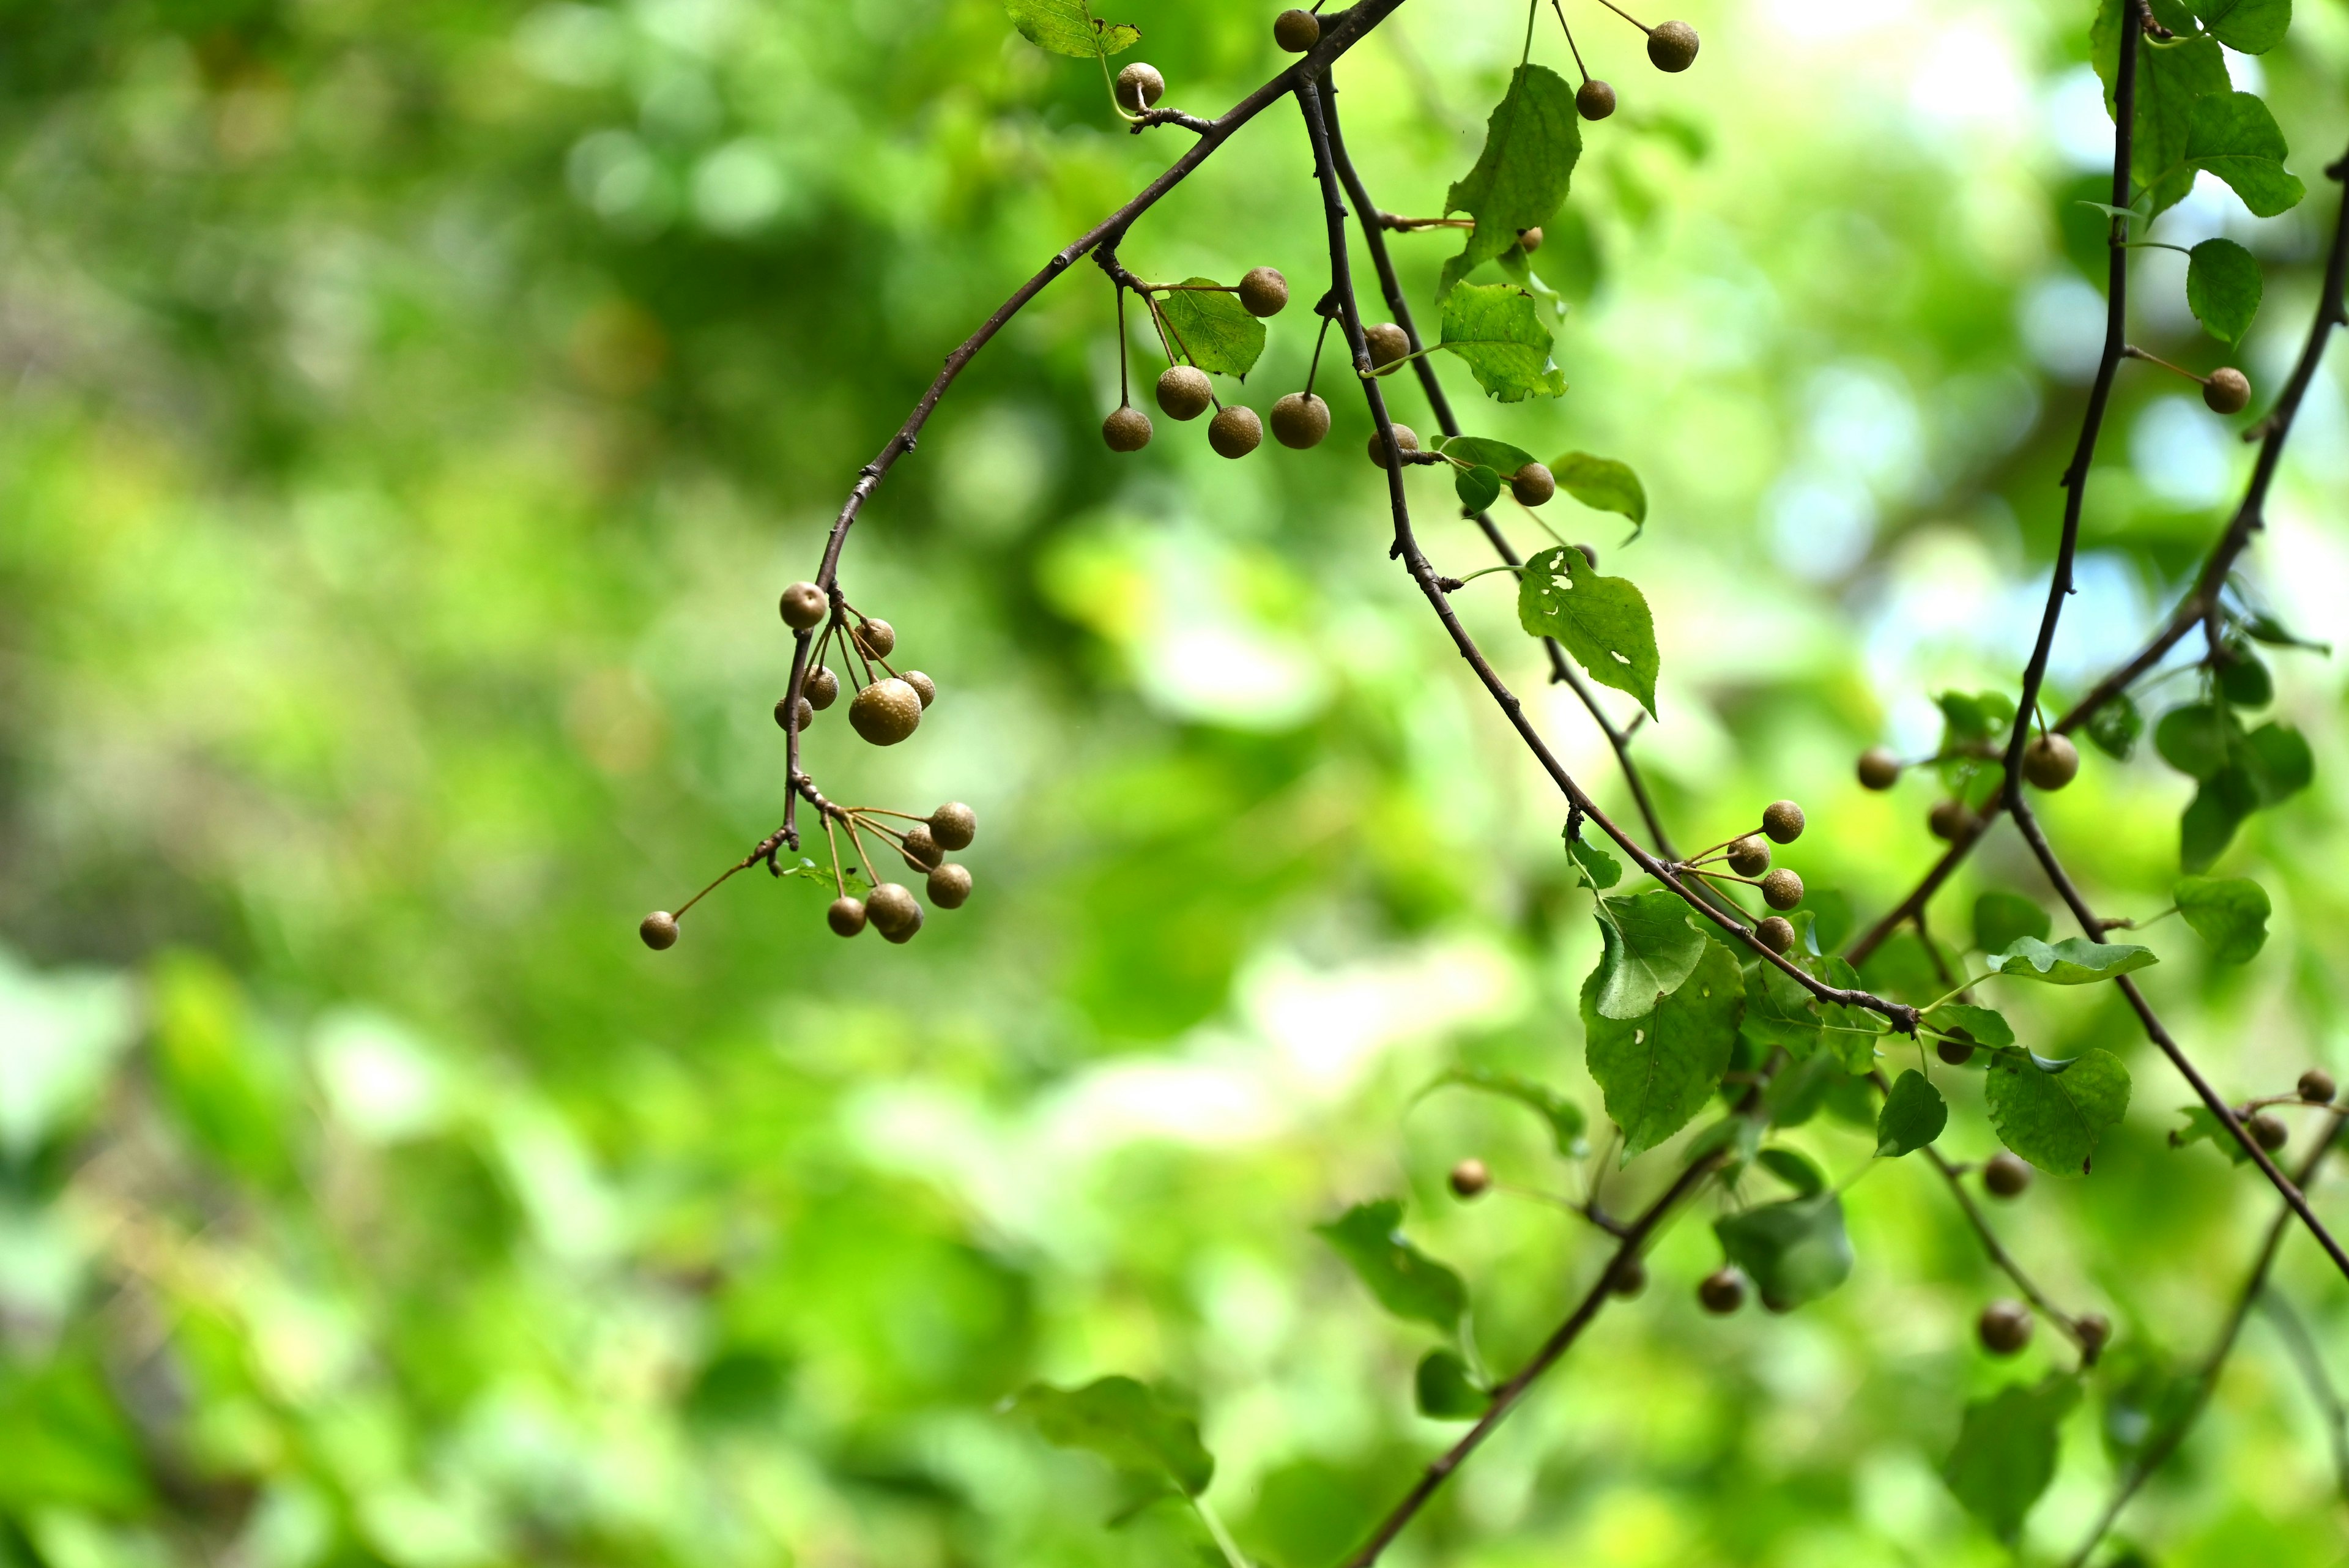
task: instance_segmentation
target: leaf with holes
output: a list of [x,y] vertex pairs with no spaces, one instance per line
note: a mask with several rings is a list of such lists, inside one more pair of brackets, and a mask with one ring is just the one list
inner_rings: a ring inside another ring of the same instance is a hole
[[1553,545],[1534,555],[1520,576],[1518,609],[1522,627],[1531,635],[1554,637],[1598,682],[1637,697],[1651,716],[1656,714],[1655,683],[1661,670],[1652,618],[1643,595],[1629,579],[1602,576],[1578,549]]
[[1990,1068],[1985,1092],[1991,1121],[2007,1147],[2036,1168],[2059,1175],[2085,1174],[2103,1134],[2124,1116],[2130,1096],[2130,1078],[2125,1066],[2112,1054],[2095,1048],[2070,1061],[2042,1065],[2038,1058],[2023,1054],[2002,1054]]
[[2272,217],[2295,206],[2306,193],[2302,182],[2282,167],[2289,150],[2270,109],[2256,95],[2241,92],[2214,92],[2196,99],[2190,108],[2184,157],[2193,168],[2209,171],[2230,185],[2256,216]]
[[1463,252],[1444,263],[1437,296],[1445,300],[1470,271],[1516,247],[1519,231],[1543,224],[1565,200],[1582,146],[1573,88],[1555,72],[1542,66],[1523,65],[1513,75],[1508,90],[1489,118],[1485,143],[1470,173],[1449,188],[1444,213],[1468,212],[1475,222]]
[[1392,1199],[1359,1203],[1336,1220],[1314,1228],[1345,1259],[1384,1309],[1402,1318],[1423,1322],[1449,1334],[1455,1330],[1467,1304],[1466,1288],[1456,1272],[1423,1253],[1399,1232],[1404,1205]]
[[1605,900],[1597,911],[1604,950],[1592,977],[1598,987],[1594,1002],[1600,1016],[1617,1021],[1644,1016],[1684,982],[1703,957],[1707,938],[1691,922],[1688,905],[1671,891],[1657,889],[1630,897]]
[[2033,1387],[2013,1385],[1967,1405],[1955,1448],[1942,1470],[1945,1480],[1961,1504],[2004,1542],[2015,1543],[2030,1511],[2052,1481],[2056,1464],[2060,1425],[2081,1397],[2078,1376],[2058,1372]]
[[1460,357],[1486,393],[1501,402],[1514,402],[1536,396],[1562,396],[1567,389],[1562,373],[1550,361],[1553,336],[1541,322],[1530,293],[1506,285],[1464,285],[1453,290],[1444,305],[1440,347]]
[[1917,1069],[1905,1070],[1892,1085],[1878,1119],[1878,1155],[1902,1157],[1936,1140],[1947,1125],[1949,1112],[1946,1101],[1939,1090]]
[[1130,25],[1106,23],[1094,19],[1083,0],[1006,0],[1006,10],[1021,36],[1048,51],[1079,58],[1120,53],[1140,40],[1140,29]]
[[2174,899],[2184,920],[2211,949],[2215,961],[2243,964],[2258,954],[2267,939],[2266,922],[2271,910],[2271,899],[2258,883],[2250,879],[2189,877],[2178,883]]
[[1587,1037],[1587,1064],[1604,1095],[1607,1111],[1623,1131],[1625,1160],[1676,1134],[1708,1102],[1728,1067],[1744,1004],[1743,977],[1735,960],[1725,946],[1701,934],[1702,956],[1684,980],[1642,1017],[1622,1020],[1605,1016],[1597,1005],[1605,967],[1594,971],[1583,986],[1580,1007]]
[[1006,1406],[1032,1421],[1044,1438],[1059,1447],[1090,1449],[1124,1470],[1164,1476],[1188,1496],[1196,1497],[1206,1490],[1213,1475],[1216,1461],[1202,1444],[1195,1421],[1153,1389],[1131,1377],[1112,1375],[1071,1391],[1042,1383],[1030,1385]]
[[1495,1069],[1477,1066],[1449,1069],[1421,1091],[1422,1096],[1445,1086],[1464,1087],[1514,1100],[1538,1114],[1549,1127],[1557,1153],[1570,1159],[1587,1154],[1586,1116],[1578,1105],[1537,1081]]
[[2257,315],[2263,291],[2263,279],[2258,262],[2246,248],[2230,239],[2213,238],[2196,244],[2190,251],[2186,296],[2190,310],[2214,337],[2230,344],[2240,342]]
[[1222,292],[1212,278],[1194,277],[1184,280],[1186,286],[1154,299],[1175,351],[1204,370],[1238,377],[1245,376],[1259,358],[1268,337],[1264,322],[1247,312],[1234,294]]

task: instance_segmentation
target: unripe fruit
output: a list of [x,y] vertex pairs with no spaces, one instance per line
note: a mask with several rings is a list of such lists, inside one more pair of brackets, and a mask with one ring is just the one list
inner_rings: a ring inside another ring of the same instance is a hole
[[[1415,433],[1409,426],[1394,422],[1392,427],[1396,446],[1402,452],[1408,453],[1420,450],[1420,444]],[[1385,445],[1377,431],[1373,430],[1369,439],[1368,451],[1371,461],[1381,469],[1388,467]]]
[[1698,1289],[1699,1301],[1705,1311],[1715,1315],[1726,1315],[1738,1312],[1745,1298],[1746,1283],[1744,1274],[1733,1266],[1725,1265],[1701,1280]]
[[1237,287],[1239,302],[1253,317],[1268,317],[1278,314],[1288,304],[1289,293],[1284,275],[1275,268],[1266,265],[1253,268],[1244,275]]
[[1935,803],[1929,812],[1929,828],[1933,836],[1945,841],[1955,842],[1971,836],[1978,825],[1977,815],[1962,798],[1948,798]]
[[1326,437],[1330,424],[1330,414],[1326,401],[1310,393],[1289,393],[1277,400],[1271,411],[1270,425],[1276,439],[1287,447],[1299,451],[1313,448]]
[[2222,415],[2240,413],[2248,404],[2251,394],[2250,382],[2240,371],[2230,366],[2215,370],[2203,384],[2203,400],[2210,410]]
[[1762,835],[1754,834],[1737,839],[1727,846],[1727,860],[1732,869],[1741,876],[1756,877],[1769,869],[1772,857],[1771,846]]
[[843,896],[834,900],[827,909],[827,921],[831,929],[836,934],[844,938],[855,937],[865,929],[868,918],[865,903],[853,897]]
[[1535,462],[1524,465],[1507,479],[1513,497],[1523,504],[1530,507],[1542,505],[1554,497],[1557,486],[1552,472],[1544,464]]
[[1516,231],[1519,248],[1526,254],[1529,254],[1538,251],[1543,242],[1544,236],[1542,228],[1537,225]]
[[2297,1092],[2303,1101],[2318,1104],[2331,1103],[2338,1090],[2333,1077],[2322,1068],[2313,1068],[2302,1075],[2298,1082]]
[[1864,752],[1858,760],[1857,777],[1863,787],[1874,791],[1890,790],[1898,782],[1902,767],[1898,756],[1887,747],[1873,747]]
[[1286,52],[1302,54],[1311,49],[1319,40],[1320,34],[1319,19],[1314,13],[1302,9],[1293,8],[1281,12],[1275,21],[1274,35],[1278,47]]
[[2023,770],[2025,779],[2037,789],[2052,791],[2063,788],[2077,775],[2080,759],[2076,746],[2066,736],[2048,732],[2037,736],[2027,744],[2023,760]]
[[2113,1330],[2110,1320],[2102,1314],[2089,1313],[2074,1319],[2074,1328],[2079,1338],[2084,1360],[2092,1365],[2100,1355],[2102,1351],[2110,1341]]
[[975,814],[969,806],[958,802],[943,805],[935,810],[926,822],[934,839],[947,851],[960,851],[975,840],[976,827]]
[[837,676],[826,667],[819,667],[804,676],[802,687],[802,696],[818,711],[827,710],[836,701],[839,686]]
[[[809,700],[802,696],[797,701],[797,731],[805,732],[812,723],[814,711]],[[794,727],[786,721],[790,704],[790,699],[779,699],[773,709],[773,716],[779,728],[789,730]]]
[[922,909],[910,890],[899,884],[885,883],[874,888],[865,901],[867,913],[873,926],[892,940],[902,940],[901,931],[909,936],[921,924]]
[[926,710],[936,701],[936,688],[935,681],[924,672],[915,670],[908,670],[900,678],[915,690],[922,706]]
[[1607,1287],[1611,1293],[1627,1299],[1638,1296],[1644,1289],[1647,1282],[1647,1272],[1641,1260],[1633,1256],[1624,1258],[1611,1267],[1607,1282]]
[[1774,915],[1764,919],[1755,928],[1756,938],[1773,952],[1783,954],[1790,950],[1795,943],[1796,932],[1792,923],[1781,917]]
[[1806,820],[1802,808],[1793,800],[1783,799],[1773,803],[1765,808],[1763,817],[1763,829],[1774,842],[1783,845],[1795,841],[1804,830]]
[[972,888],[972,878],[968,867],[950,863],[938,866],[930,871],[926,885],[931,902],[943,909],[959,909],[967,900]]
[[1805,890],[1801,877],[1790,868],[1781,867],[1771,871],[1762,880],[1762,888],[1765,901],[1774,909],[1783,911],[1792,909],[1802,902]]
[[812,629],[824,619],[829,607],[828,600],[823,591],[812,582],[802,581],[792,584],[783,591],[781,601],[781,615],[785,623],[795,630]]
[[1244,405],[1233,404],[1221,409],[1211,422],[1209,429],[1209,444],[1218,454],[1228,459],[1238,459],[1250,453],[1260,444],[1263,434],[1262,421],[1253,410]]
[[1382,323],[1367,327],[1364,335],[1367,350],[1373,369],[1378,369],[1404,358],[1411,352],[1410,338],[1402,327],[1392,323]]
[[1104,442],[1112,451],[1123,453],[1139,451],[1149,443],[1154,432],[1151,421],[1143,411],[1130,405],[1122,405],[1106,417],[1102,427]]
[[640,938],[647,947],[655,950],[664,950],[673,946],[678,939],[679,929],[676,917],[666,911],[656,911],[644,918],[639,928]]
[[1591,78],[1585,81],[1576,95],[1576,108],[1583,119],[1595,121],[1607,118],[1613,113],[1617,106],[1615,91],[1602,79]]
[[1936,1042],[1937,1054],[1943,1063],[1952,1065],[1961,1065],[1973,1056],[1976,1047],[1971,1036],[1961,1030],[1951,1031],[1951,1037]]
[[2012,1152],[2002,1150],[1991,1157],[1982,1168],[1982,1182],[1986,1190],[1994,1197],[2011,1199],[2021,1195],[2032,1183],[2034,1174],[2030,1165]]
[[937,867],[944,861],[945,850],[939,846],[926,825],[917,823],[905,833],[903,848],[905,857],[925,872]]
[[862,620],[854,629],[853,634],[857,645],[870,658],[885,658],[895,649],[896,641],[892,625],[877,618]]
[[1162,98],[1165,88],[1164,78],[1156,68],[1143,62],[1133,62],[1122,68],[1115,79],[1114,95],[1119,105],[1130,112],[1138,113],[1154,105]]
[[1490,1189],[1492,1180],[1488,1168],[1480,1159],[1470,1158],[1460,1161],[1452,1169],[1447,1178],[1448,1184],[1455,1195],[1464,1200],[1476,1199]]
[[1156,400],[1164,411],[1177,421],[1188,421],[1195,418],[1208,408],[1213,400],[1212,386],[1206,373],[1192,365],[1175,365],[1170,367],[1159,376],[1155,388]]
[[2245,1118],[2246,1130],[2262,1149],[2272,1152],[2284,1147],[2289,1138],[2289,1129],[2282,1119],[2263,1110]]
[[1994,1355],[2006,1355],[2017,1353],[2026,1345],[2032,1336],[2034,1324],[2030,1310],[2022,1303],[2007,1299],[1992,1301],[1984,1308],[1978,1321],[1978,1337],[1984,1349]]
[[859,735],[874,745],[893,745],[912,735],[918,724],[923,708],[916,689],[902,680],[892,677],[878,680],[862,690],[852,702],[849,721]]
[[1696,57],[1700,45],[1698,35],[1692,26],[1682,21],[1667,20],[1651,31],[1648,42],[1648,52],[1652,63],[1660,69],[1673,73],[1685,70]]

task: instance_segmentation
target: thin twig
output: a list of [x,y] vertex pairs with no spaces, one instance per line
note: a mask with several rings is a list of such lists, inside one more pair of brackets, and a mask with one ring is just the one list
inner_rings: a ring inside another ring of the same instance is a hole
[[2335,1472],[2335,1490],[2344,1501],[2349,1501],[2349,1410],[2333,1384],[2321,1349],[2304,1321],[2278,1288],[2271,1283],[2261,1293],[2260,1305],[2268,1313],[2302,1378],[2325,1424]]

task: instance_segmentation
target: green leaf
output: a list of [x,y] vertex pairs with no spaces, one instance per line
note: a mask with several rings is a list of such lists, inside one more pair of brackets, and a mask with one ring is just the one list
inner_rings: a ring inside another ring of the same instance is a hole
[[2010,1546],[2017,1542],[2028,1512],[2051,1483],[2057,1460],[2060,1425],[2081,1397],[2077,1376],[2058,1373],[2032,1388],[2016,1384],[1966,1407],[1957,1443],[1943,1469],[1944,1478],[1962,1506]]
[[1008,1407],[1030,1418],[1047,1440],[1057,1446],[1092,1451],[1123,1469],[1166,1477],[1188,1496],[1198,1497],[1212,1479],[1216,1461],[1202,1444],[1195,1422],[1151,1388],[1131,1377],[1112,1375],[1072,1391],[1040,1383],[1031,1385],[1010,1401]]
[[1470,212],[1476,221],[1462,253],[1445,262],[1439,285],[1438,300],[1446,300],[1457,284],[1476,267],[1516,247],[1519,230],[1544,224],[1564,201],[1582,147],[1573,89],[1558,74],[1541,66],[1523,65],[1513,74],[1509,89],[1489,118],[1485,143],[1470,173],[1449,188],[1444,212]]
[[2292,0],[2192,0],[2193,9],[2212,36],[2224,47],[2244,54],[2262,54],[2283,39],[2292,21]]
[[1562,373],[1551,362],[1552,334],[1541,322],[1531,294],[1508,285],[1463,285],[1454,289],[1444,303],[1440,347],[1462,358],[1486,393],[1501,402],[1516,402],[1534,396],[1562,396],[1567,389]]
[[1238,377],[1245,376],[1259,358],[1268,337],[1264,322],[1247,312],[1233,293],[1221,292],[1212,278],[1194,277],[1183,281],[1189,286],[1155,298],[1155,305],[1178,351],[1203,370]]
[[1553,460],[1548,465],[1558,485],[1580,504],[1593,509],[1618,513],[1643,528],[1647,512],[1647,501],[1641,483],[1633,469],[1620,462],[1579,452],[1568,452]]
[[2273,681],[2270,670],[2243,639],[2236,638],[2223,645],[2222,658],[2216,670],[2219,690],[2230,705],[2240,709],[2256,709],[2267,706],[2273,699]]
[[2208,868],[2227,847],[2240,824],[2259,807],[2259,790],[2244,768],[2230,767],[2204,781],[2180,817],[2180,857],[2182,870],[2196,874]]
[[1471,514],[1485,512],[1497,501],[1501,492],[1501,477],[1493,467],[1480,464],[1472,468],[1453,470],[1455,493],[1464,508]]
[[1824,1026],[1815,999],[1807,990],[1775,964],[1758,961],[1746,977],[1746,1006],[1741,1027],[1748,1036],[1764,1046],[1783,1046],[1797,1058],[1807,1057],[1817,1046]]
[[1780,1146],[1759,1149],[1754,1160],[1793,1189],[1797,1197],[1813,1198],[1826,1189],[1826,1177],[1813,1161],[1793,1149]]
[[1792,1069],[1779,1072],[1771,1080],[1764,1095],[1764,1108],[1771,1125],[1781,1127],[1799,1127],[1812,1118],[1831,1094],[1850,1078],[1837,1053],[1821,1050],[1796,1064]]
[[1972,911],[1972,929],[1975,947],[1987,954],[2002,951],[2019,938],[2028,937],[2044,940],[2051,930],[2051,918],[2037,902],[2016,893],[1994,890],[1979,894]]
[[1399,1232],[1404,1205],[1391,1198],[1357,1204],[1338,1220],[1314,1228],[1350,1264],[1382,1306],[1396,1316],[1425,1323],[1448,1334],[1455,1330],[1467,1304],[1466,1288],[1456,1272],[1422,1252]]
[[2284,169],[2282,161],[2289,155],[2285,140],[2267,106],[2255,94],[2215,91],[2195,99],[2190,108],[2184,157],[2193,167],[2209,171],[2231,186],[2254,215],[2272,217],[2296,205],[2306,193],[2302,182]]
[[2127,1112],[2131,1079],[2117,1056],[2095,1048],[2067,1062],[2044,1066],[2027,1054],[2002,1054],[1991,1065],[1985,1091],[1990,1118],[2006,1146],[2035,1167],[2057,1174],[2086,1173],[2099,1139]]
[[1617,886],[1622,876],[1621,867],[1612,855],[1599,846],[1584,839],[1568,837],[1565,840],[1569,856],[1582,869],[1595,888],[1602,891]]
[[1651,611],[1640,590],[1628,579],[1601,575],[1577,548],[1554,545],[1535,554],[1520,575],[1518,609],[1521,625],[1529,635],[1553,637],[1598,682],[1638,698],[1652,718],[1656,713],[1655,685],[1661,664]]
[[1889,1090],[1878,1121],[1878,1155],[1901,1157],[1934,1141],[1946,1127],[1949,1112],[1943,1096],[1919,1070],[1904,1070]]
[[1944,717],[1943,751],[1961,745],[2002,742],[2014,715],[2013,699],[2000,691],[1968,693],[1954,691],[1942,692],[1935,700]]
[[2076,937],[2052,945],[2034,938],[2022,937],[1988,959],[1990,969],[2002,976],[2057,985],[2086,984],[2116,977],[2158,963],[2158,958],[2148,948],[2129,944],[2105,944]]
[[1927,1016],[1928,1023],[1947,1032],[1962,1031],[1980,1045],[1994,1049],[2012,1047],[2016,1042],[2012,1027],[2001,1013],[1992,1009],[1969,1004],[1951,1002],[1934,1008]]
[[2272,615],[2262,612],[2249,617],[2243,623],[2243,630],[2254,639],[2274,646],[2290,647],[2330,654],[2333,644],[2303,639],[2292,632]]
[[1649,1015],[1623,1021],[1603,1015],[1597,1005],[1603,970],[1594,971],[1582,987],[1581,1010],[1587,1038],[1587,1064],[1604,1095],[1607,1111],[1624,1133],[1626,1159],[1669,1138],[1703,1108],[1729,1064],[1744,1002],[1743,976],[1727,947],[1701,935],[1702,956],[1684,981],[1657,1002]]
[[1716,1220],[1714,1228],[1726,1256],[1753,1280],[1764,1303],[1774,1311],[1785,1311],[1829,1293],[1848,1277],[1854,1262],[1837,1196],[1831,1193],[1758,1206]]
[[[2142,192],[2147,219],[2175,204],[2191,190],[2194,171],[2185,163],[2191,108],[2201,96],[2230,93],[2230,84],[2219,42],[2193,31],[2190,20],[2180,15],[2176,30],[2182,36],[2169,42],[2139,40],[2136,119],[2132,138],[2132,184]],[[2105,84],[2107,115],[2115,113],[2116,72],[2121,38],[2140,39],[2132,0],[2103,0],[2091,31],[2092,59]]]
[[2214,238],[2198,244],[2190,250],[2186,295],[2190,310],[2212,336],[2228,344],[2239,343],[2252,324],[2261,303],[2264,284],[2258,262],[2246,248],[2228,239]]
[[1453,1350],[1438,1349],[1431,1351],[1419,1362],[1413,1380],[1417,1407],[1422,1414],[1433,1418],[1465,1420],[1482,1417],[1490,1403],[1490,1396],[1474,1382],[1464,1359]]
[[1642,1017],[1682,984],[1703,957],[1707,938],[1690,921],[1688,906],[1676,894],[1660,888],[1631,897],[1606,900],[1598,913],[1604,950],[1591,979],[1597,983],[1597,1009],[1600,1016],[1618,1021]]
[[1501,441],[1461,435],[1438,442],[1438,451],[1474,464],[1488,466],[1503,476],[1512,475],[1524,466],[1540,461],[1525,450]]
[[2123,692],[2116,696],[2098,708],[2085,722],[2085,731],[2091,742],[2115,760],[2125,761],[2130,757],[2144,728],[2144,716],[2132,699]]
[[2236,758],[2253,786],[2260,806],[2273,806],[2313,782],[2313,755],[2306,740],[2294,726],[2272,721],[2259,727],[2244,738]]
[[2238,1166],[2249,1163],[2251,1155],[2208,1107],[2199,1104],[2178,1107],[2186,1118],[2185,1126],[2169,1133],[2168,1141],[2173,1147],[2181,1148],[2207,1139],[2233,1164]]
[[2227,710],[2213,702],[2199,702],[2172,709],[2162,716],[2156,728],[2155,743],[2158,753],[2178,771],[2197,779],[2209,779],[2228,765],[2239,730]]
[[2267,937],[2266,921],[2271,910],[2271,899],[2258,883],[2250,879],[2189,877],[2178,883],[2174,898],[2183,919],[2210,948],[2217,962],[2246,963],[2260,951]]
[[1588,1152],[1585,1116],[1579,1106],[1538,1082],[1516,1075],[1485,1067],[1457,1067],[1448,1070],[1420,1092],[1423,1095],[1444,1086],[1464,1087],[1512,1099],[1537,1112],[1549,1125],[1557,1152],[1568,1158],[1578,1158]]
[[1103,23],[1093,18],[1083,0],[1006,0],[1006,10],[1021,36],[1050,52],[1078,57],[1120,53],[1140,40],[1140,29],[1130,25]]

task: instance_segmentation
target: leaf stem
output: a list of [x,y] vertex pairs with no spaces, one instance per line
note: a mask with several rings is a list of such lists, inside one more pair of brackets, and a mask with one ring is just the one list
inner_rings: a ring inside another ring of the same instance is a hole
[[1203,1495],[1190,1494],[1189,1499],[1223,1555],[1229,1568],[1252,1568],[1216,1511]]

